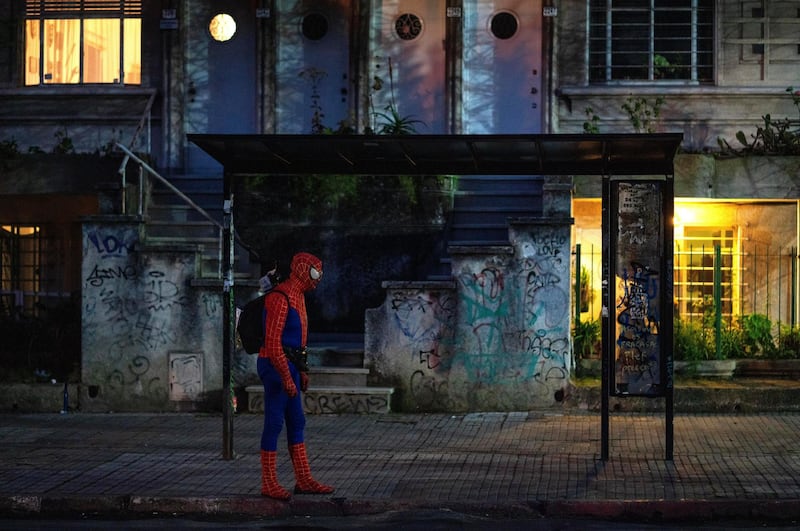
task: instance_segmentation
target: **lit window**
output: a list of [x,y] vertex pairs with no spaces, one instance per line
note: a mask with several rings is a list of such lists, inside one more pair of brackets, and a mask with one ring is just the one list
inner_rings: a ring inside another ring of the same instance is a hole
[[591,82],[601,83],[620,82],[709,82],[713,81],[713,64],[714,2],[710,0],[591,0],[590,5],[589,77]]
[[25,85],[52,84],[106,83],[117,84],[141,84],[141,0],[120,0],[112,2],[101,0],[27,0],[25,31]]
[[0,230],[0,314],[7,316],[19,314],[35,314],[35,307],[36,297],[40,290],[41,248],[40,228],[36,226],[22,225],[1,225]]
[[734,312],[734,301],[739,296],[737,283],[739,264],[739,236],[736,228],[706,227],[685,227],[681,239],[676,238],[675,251],[675,277],[674,281],[675,297],[678,313],[681,318],[692,320],[701,320],[710,309],[715,299],[715,287],[721,291],[718,295],[722,313],[726,320],[730,319]]

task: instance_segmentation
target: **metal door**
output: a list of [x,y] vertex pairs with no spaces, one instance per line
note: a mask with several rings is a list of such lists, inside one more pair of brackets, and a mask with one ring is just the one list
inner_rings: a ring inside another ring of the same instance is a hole
[[[207,131],[215,133],[229,133],[244,134],[257,132],[255,52],[255,17],[248,3],[238,2],[226,2],[211,12],[211,17],[220,13],[229,14],[235,22],[236,30],[230,40],[219,42],[208,36],[208,59],[207,63],[208,87],[207,110],[208,116]],[[209,21],[204,21],[204,31],[208,32]],[[197,99],[201,100],[204,96],[198,88]]]
[[318,131],[322,127],[336,129],[340,122],[348,118],[350,97],[349,60],[350,3],[346,0],[282,0],[277,3],[277,79],[276,112],[278,133],[305,134]]
[[491,1],[465,0],[463,10],[463,66],[462,115],[464,132],[470,134],[541,133],[542,49],[542,0],[499,0]]
[[[257,133],[255,51],[255,19],[248,3],[231,2],[196,10],[194,24],[187,23],[186,31],[189,43],[189,55],[186,60],[185,87],[186,95],[185,108],[181,117],[188,133],[207,133],[244,134]],[[218,172],[220,164],[190,142],[186,147],[186,170],[200,174]],[[227,40],[216,40],[212,34],[212,22],[217,15],[229,15],[227,21],[219,26],[235,30]]]
[[441,0],[390,0],[386,1],[374,0],[372,4],[371,39],[373,56],[368,74],[373,81],[376,76],[382,81],[378,85],[372,84],[370,114],[373,128],[380,129],[386,122],[387,107],[392,104],[400,117],[419,121],[412,124],[416,133],[446,133],[445,92],[445,2]]

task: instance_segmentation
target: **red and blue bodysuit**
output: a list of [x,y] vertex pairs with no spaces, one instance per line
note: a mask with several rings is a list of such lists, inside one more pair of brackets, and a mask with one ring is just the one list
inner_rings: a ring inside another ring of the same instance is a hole
[[265,325],[265,342],[259,353],[257,369],[264,387],[264,425],[261,442],[262,495],[283,500],[289,499],[291,494],[278,483],[276,469],[276,453],[279,436],[285,423],[290,454],[296,478],[295,493],[331,493],[334,489],[315,480],[311,475],[304,440],[305,417],[300,393],[308,388],[308,377],[305,359],[305,350],[307,335],[307,317],[304,293],[317,287],[322,275],[322,262],[316,257],[307,253],[298,253],[293,257],[289,278],[277,286],[265,299],[266,320]]

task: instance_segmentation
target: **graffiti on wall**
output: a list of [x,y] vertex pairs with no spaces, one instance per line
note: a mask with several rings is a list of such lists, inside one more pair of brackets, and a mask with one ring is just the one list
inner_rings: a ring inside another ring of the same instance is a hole
[[661,255],[662,240],[661,235],[661,189],[657,182],[619,182],[617,186],[618,222],[616,256],[616,337],[615,360],[615,392],[622,394],[652,394],[659,392],[661,381],[659,329],[660,279],[658,268]]
[[381,308],[368,312],[367,341],[374,369],[381,380],[400,390],[396,396],[405,410],[454,411],[476,408],[525,408],[560,401],[566,396],[571,358],[570,335],[570,230],[567,224],[534,222],[530,224],[516,224],[512,239],[513,252],[491,253],[458,253],[453,258],[453,284],[443,287],[420,284],[391,287]]
[[455,300],[450,292],[423,292],[412,290],[393,290],[389,302],[389,311],[394,325],[399,331],[399,350],[406,353],[406,359],[401,361],[401,365],[410,371],[408,386],[413,401],[423,409],[432,410],[446,410],[449,406],[449,399],[447,391],[447,376],[450,360],[449,353],[452,340],[452,328],[455,316]]
[[[304,411],[311,414],[337,414],[346,412],[360,414],[385,413],[389,412],[389,394],[350,394],[344,395],[336,393],[329,394],[325,392],[308,390],[303,396]],[[263,402],[261,408],[263,409]]]
[[569,355],[569,307],[570,303],[568,237],[564,230],[548,227],[537,227],[519,238],[518,258],[506,264],[487,264],[475,271],[463,270],[458,277],[463,315],[459,316],[459,336],[456,362],[462,366],[467,387],[480,393],[481,399],[511,406],[538,399],[549,400],[564,390],[568,376]]
[[[183,255],[171,256],[170,263],[144,263],[136,251],[138,244],[138,232],[132,227],[102,227],[87,230],[84,246],[83,327],[87,340],[84,344],[84,365],[88,367],[97,383],[120,396],[142,396],[155,401],[166,400],[170,393],[167,386],[181,385],[182,393],[194,392],[198,384],[181,377],[180,382],[168,381],[168,372],[177,367],[166,357],[170,348],[180,343],[185,330],[180,321],[184,313],[191,310],[192,299],[186,288],[186,271],[193,270],[182,262],[187,259]],[[207,300],[204,305],[204,318],[217,319],[218,303]],[[182,367],[179,373],[185,376],[190,364]]]

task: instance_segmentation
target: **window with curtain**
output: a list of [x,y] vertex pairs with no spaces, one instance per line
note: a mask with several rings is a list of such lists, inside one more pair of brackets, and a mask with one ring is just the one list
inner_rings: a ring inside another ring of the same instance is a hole
[[26,4],[25,85],[98,83],[113,84],[141,84],[141,22],[142,0],[28,0]]
[[714,1],[709,0],[590,0],[589,27],[589,80],[593,83],[708,83],[713,81],[714,21]]

